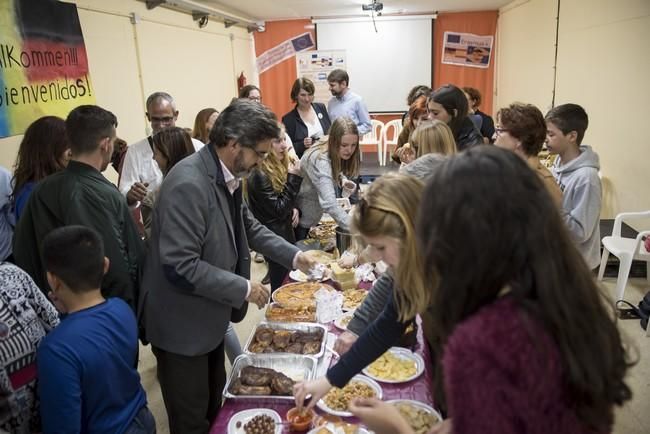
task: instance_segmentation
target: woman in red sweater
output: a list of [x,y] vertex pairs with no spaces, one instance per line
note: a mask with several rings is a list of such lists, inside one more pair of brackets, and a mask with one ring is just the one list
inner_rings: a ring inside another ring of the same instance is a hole
[[[430,433],[538,433],[569,434],[608,433],[612,430],[614,405],[621,405],[632,396],[623,379],[631,363],[615,323],[611,301],[605,299],[592,274],[571,241],[549,193],[523,160],[512,153],[492,147],[478,147],[448,160],[433,176],[423,194],[418,226],[425,280],[438,283],[431,291],[431,314],[435,323],[434,332],[443,343],[443,372],[449,418]],[[349,408],[377,433],[412,433],[393,408],[377,400],[358,400]]]

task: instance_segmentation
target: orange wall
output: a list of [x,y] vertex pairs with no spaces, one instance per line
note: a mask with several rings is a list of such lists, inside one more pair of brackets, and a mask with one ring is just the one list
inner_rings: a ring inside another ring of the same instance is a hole
[[498,11],[483,11],[477,12],[439,13],[434,25],[434,44],[433,48],[434,70],[434,89],[445,84],[453,84],[460,87],[473,87],[479,90],[482,95],[481,111],[492,115],[493,107],[494,81],[494,64],[496,59],[494,47],[497,42],[495,38],[489,66],[485,69],[443,64],[441,62],[441,57],[444,31],[450,31],[475,34],[485,36],[491,35],[496,37],[496,31]]
[[[480,35],[496,35],[498,11],[484,11],[479,12],[440,13],[434,23],[433,65],[434,89],[444,84],[451,83],[460,87],[469,86],[477,88],[483,96],[482,111],[492,115],[493,102],[494,64],[496,58],[493,51],[488,69],[471,68],[453,65],[443,65],[440,61],[444,31],[472,33]],[[292,85],[297,76],[294,56],[260,74],[259,80],[264,104],[269,107],[280,117],[292,109],[294,105],[289,96]],[[306,28],[312,24],[308,18],[298,20],[266,21],[266,32],[254,33],[256,56],[286,40],[310,30],[315,43],[316,41],[315,30]],[[391,115],[374,115],[371,117],[385,121],[398,117]]]
[[[290,90],[297,76],[295,55],[259,75],[263,103],[267,106],[280,118],[294,107],[294,103],[290,100]],[[308,31],[312,32],[312,40],[316,43],[315,33],[313,29],[308,29],[304,27],[311,24],[311,20],[307,19],[299,20],[273,21],[266,21],[266,32],[255,32],[254,36],[256,57],[288,39],[295,37]]]

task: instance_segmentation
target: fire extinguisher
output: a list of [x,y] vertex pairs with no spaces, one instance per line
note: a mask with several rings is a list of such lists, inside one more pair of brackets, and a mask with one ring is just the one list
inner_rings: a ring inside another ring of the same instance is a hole
[[247,80],[245,76],[243,70],[237,80],[238,92],[247,84]]

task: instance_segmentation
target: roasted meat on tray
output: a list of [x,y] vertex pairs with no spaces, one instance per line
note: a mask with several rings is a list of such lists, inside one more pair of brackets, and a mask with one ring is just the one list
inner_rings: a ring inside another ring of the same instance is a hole
[[239,378],[233,380],[228,389],[233,395],[291,395],[294,383],[292,379],[282,373],[271,369],[251,366],[247,366],[241,369]]
[[323,330],[319,329],[313,332],[289,330],[281,329],[277,330],[264,326],[260,326],[256,331],[247,351],[254,353],[262,353],[283,352],[308,355],[312,354],[316,354],[320,351],[324,336]]

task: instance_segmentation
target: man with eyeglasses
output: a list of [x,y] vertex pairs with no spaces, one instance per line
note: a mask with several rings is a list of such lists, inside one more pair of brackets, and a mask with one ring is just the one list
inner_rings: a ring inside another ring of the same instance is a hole
[[[154,191],[160,186],[163,177],[159,167],[153,159],[153,146],[152,137],[150,136],[128,147],[120,177],[119,186],[120,192],[125,195],[129,206],[133,206],[142,201],[149,191]],[[152,135],[164,128],[174,126],[179,113],[172,96],[165,92],[155,92],[148,97],[146,103],[146,115],[152,130]],[[203,143],[195,139],[191,139],[196,151],[203,147]]]
[[297,248],[259,223],[252,215],[242,197],[241,177],[246,177],[270,152],[272,140],[279,136],[280,130],[275,115],[260,103],[238,98],[219,115],[211,131],[209,144],[175,165],[162,183],[154,211],[148,256],[143,275],[141,298],[146,334],[157,360],[157,374],[169,420],[170,432],[182,434],[206,434],[219,411],[225,382],[224,337],[229,321],[241,321],[247,313],[248,303],[255,303],[261,310],[268,302],[269,290],[259,282],[250,281],[250,247],[288,269],[298,268],[307,273],[316,263]]

